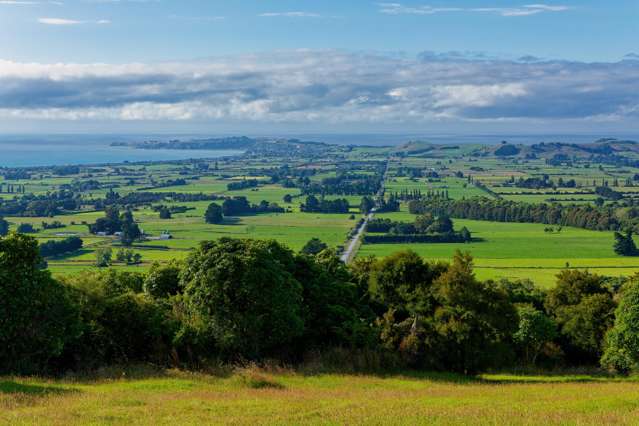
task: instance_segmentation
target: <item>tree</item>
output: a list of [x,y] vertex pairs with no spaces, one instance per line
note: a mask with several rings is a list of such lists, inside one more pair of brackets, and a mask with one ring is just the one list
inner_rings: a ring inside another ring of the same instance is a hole
[[143,287],[145,292],[156,299],[160,299],[175,295],[180,292],[180,264],[174,261],[167,264],[154,263],[151,267],[144,281]]
[[301,253],[309,255],[317,255],[322,251],[328,248],[327,244],[326,244],[317,238],[311,238],[305,245],[301,250]]
[[604,278],[586,271],[572,270],[564,270],[558,274],[556,286],[548,292],[545,302],[546,310],[558,325],[560,336],[563,340],[563,347],[570,358],[576,363],[593,362],[600,359],[605,334],[613,326],[615,304],[611,293],[605,286]]
[[453,223],[451,219],[447,216],[440,216],[435,219],[432,225],[428,228],[428,232],[437,233],[449,233],[453,232]]
[[417,315],[424,315],[432,312],[433,304],[430,289],[433,279],[443,272],[443,266],[432,267],[427,263],[415,252],[408,250],[391,254],[375,264],[370,274],[370,290],[373,300],[383,305],[385,310],[393,309]]
[[17,228],[17,232],[22,234],[35,233],[36,231],[31,223],[21,223]]
[[242,356],[249,358],[256,358],[281,350],[303,333],[304,324],[301,312],[302,286],[292,275],[294,260],[292,252],[274,241],[234,240],[224,238],[214,242],[205,242],[188,258],[182,279],[187,309],[199,333],[213,336],[217,346],[226,357]]
[[291,203],[292,201],[292,195],[288,194],[286,194],[285,196],[284,194],[283,201],[286,203]]
[[107,267],[111,265],[112,257],[112,250],[109,248],[98,248],[95,253],[96,261],[95,263],[97,267]]
[[360,294],[358,286],[351,282],[351,276],[344,263],[340,261],[333,250],[323,250],[320,255],[313,257],[298,255],[295,259],[294,277],[303,286],[303,299],[301,311],[304,319],[305,331],[303,336],[299,339],[302,344],[302,351],[310,348],[343,347],[361,347],[371,344],[376,340],[374,330],[370,325],[374,319],[374,315],[366,303],[367,299]]
[[363,214],[367,214],[374,208],[375,204],[373,200],[370,197],[366,196],[361,199],[360,208],[360,212]]
[[170,209],[165,206],[162,206],[159,211],[159,218],[164,220],[169,219],[172,217]]
[[434,220],[433,216],[429,213],[425,213],[418,216],[417,217],[414,224],[415,228],[418,233],[427,233],[432,224],[433,224]]
[[0,241],[0,368],[3,373],[35,373],[44,371],[49,360],[61,354],[67,342],[76,337],[80,332],[77,320],[77,312],[74,308],[64,287],[52,278],[48,271],[40,269],[41,260],[37,242],[34,238],[19,234],[12,234]]
[[218,224],[222,223],[224,219],[223,210],[219,205],[215,203],[210,203],[205,213],[205,219],[206,223],[213,224]]
[[469,242],[473,239],[472,238],[470,231],[465,227],[463,227],[460,231],[460,235],[464,242]]
[[520,305],[517,310],[519,319],[518,329],[513,335],[514,342],[519,346],[523,353],[523,357],[526,364],[535,365],[538,356],[545,344],[552,341],[557,336],[557,327],[554,321],[541,311],[535,308],[531,305]]
[[635,256],[639,255],[639,251],[636,246],[634,242],[632,231],[628,230],[625,235],[618,232],[614,233],[615,242],[613,248],[616,254],[624,256]]
[[105,217],[101,218],[98,218],[94,224],[88,226],[91,233],[96,234],[102,232],[108,235],[112,235],[116,233],[122,231],[122,224],[120,214],[118,209],[114,206],[108,206],[105,211]]
[[124,262],[129,265],[138,264],[141,262],[142,256],[138,253],[134,253],[131,249],[121,249],[117,250],[116,256],[116,260],[120,262]]
[[605,341],[605,349],[601,361],[602,366],[623,373],[628,373],[636,368],[639,362],[639,275],[635,275],[632,280],[623,287],[619,304],[615,312],[615,322],[613,328],[607,333]]
[[472,256],[456,252],[453,262],[445,272],[434,281],[433,288],[434,299],[437,305],[433,318],[433,326],[437,335],[437,343],[429,350],[441,353],[440,363],[446,369],[471,374],[491,365],[499,365],[501,358],[508,358],[508,342],[517,327],[517,314],[515,308],[504,292],[476,279],[473,272]]
[[2,237],[8,235],[9,231],[9,223],[4,218],[0,217],[0,237]]
[[132,245],[133,242],[141,237],[141,232],[138,226],[135,222],[131,211],[127,209],[122,215],[120,219],[121,225],[121,241],[123,245],[128,246]]

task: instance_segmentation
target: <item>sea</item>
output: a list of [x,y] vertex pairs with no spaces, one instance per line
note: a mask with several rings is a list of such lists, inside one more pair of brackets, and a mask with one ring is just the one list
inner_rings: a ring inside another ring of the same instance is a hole
[[[104,135],[75,134],[67,135],[0,135],[0,167],[27,167],[61,165],[94,164],[180,160],[210,158],[218,158],[241,154],[241,151],[225,150],[144,150],[121,146],[111,146],[115,142],[139,142],[149,140],[157,140],[166,141],[174,139],[187,140],[214,137],[239,136],[239,133],[234,135],[225,134],[213,135],[209,134],[143,135],[122,135],[118,134]],[[546,142],[587,143],[603,137],[616,137],[622,139],[639,140],[639,135],[583,134],[530,134],[524,135],[490,134],[476,134],[470,135],[413,133],[409,134],[389,133],[351,134],[291,134],[274,135],[245,135],[252,137],[283,137],[345,145],[362,145],[375,146],[398,145],[410,141],[419,140],[442,144],[495,144],[505,141],[518,144],[528,144]]]
[[115,142],[133,142],[156,139],[147,137],[133,136],[76,135],[57,135],[53,136],[31,135],[6,135],[0,137],[0,167],[28,167],[62,165],[80,165],[122,163],[180,160],[208,158],[218,158],[241,154],[241,150],[145,150],[122,146],[110,146]]

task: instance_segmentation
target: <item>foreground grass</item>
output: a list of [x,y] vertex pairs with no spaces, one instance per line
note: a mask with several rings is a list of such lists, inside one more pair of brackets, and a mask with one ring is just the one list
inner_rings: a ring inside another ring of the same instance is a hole
[[247,370],[227,375],[213,376],[170,371],[139,378],[96,379],[89,381],[0,378],[0,422],[10,424],[300,424],[538,424],[639,424],[639,382],[591,376],[532,376],[488,375],[472,379],[452,375],[412,374],[387,376],[322,374],[306,375],[288,372],[268,373],[255,370]]

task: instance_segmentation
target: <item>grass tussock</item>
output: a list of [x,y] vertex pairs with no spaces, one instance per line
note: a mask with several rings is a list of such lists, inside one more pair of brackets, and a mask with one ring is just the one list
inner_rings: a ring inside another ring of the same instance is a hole
[[284,389],[287,387],[280,382],[279,383],[274,375],[265,371],[256,365],[240,368],[236,370],[235,376],[241,385],[253,389]]

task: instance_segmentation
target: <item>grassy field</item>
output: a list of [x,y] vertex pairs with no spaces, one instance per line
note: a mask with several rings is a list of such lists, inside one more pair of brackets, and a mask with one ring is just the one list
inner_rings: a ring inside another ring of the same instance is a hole
[[639,422],[639,383],[632,379],[615,379],[593,376],[538,376],[488,375],[472,378],[443,374],[413,373],[390,375],[295,374],[291,372],[267,373],[252,369],[227,375],[213,376],[172,371],[139,378],[117,378],[93,380],[49,380],[5,377],[0,379],[0,423],[16,425],[132,424],[162,425],[189,424],[424,424],[432,425],[467,424],[573,424],[578,425],[635,424]]
[[[609,276],[632,275],[639,270],[639,258],[623,257],[615,254],[612,247],[614,241],[612,232],[601,232],[565,227],[560,232],[550,233],[543,231],[548,225],[523,223],[506,223],[466,220],[454,220],[456,229],[466,226],[479,241],[466,244],[366,244],[361,247],[359,256],[373,255],[383,257],[402,249],[411,249],[428,259],[449,260],[456,250],[468,251],[474,256],[477,275],[480,279],[517,278],[529,278],[542,287],[549,287],[555,284],[555,275],[565,267],[588,269],[593,272]],[[413,222],[415,216],[405,212],[378,215],[382,218],[386,217],[406,222]]]

